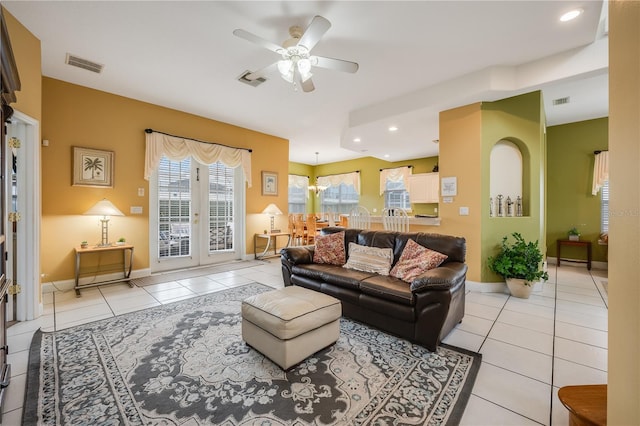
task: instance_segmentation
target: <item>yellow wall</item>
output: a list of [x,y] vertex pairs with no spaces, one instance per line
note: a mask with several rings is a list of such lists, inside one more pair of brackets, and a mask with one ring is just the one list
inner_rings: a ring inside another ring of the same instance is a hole
[[[252,149],[252,173],[253,187],[247,189],[246,204],[247,215],[246,240],[246,253],[253,253],[253,234],[265,228],[265,216],[259,213],[270,203],[275,203],[283,211],[287,211],[288,141],[283,139],[216,121],[48,78],[43,78],[43,118],[42,137],[49,140],[50,146],[42,149],[43,208],[42,231],[42,273],[47,273],[47,281],[73,278],[73,248],[83,240],[95,242],[100,240],[99,222],[94,217],[81,215],[97,201],[106,197],[116,205],[127,216],[111,218],[109,230],[111,240],[124,235],[128,242],[135,245],[134,269],[149,268],[148,194],[149,186],[143,175],[145,148],[144,128],[148,128],[195,139]],[[93,188],[72,186],[72,146],[78,146],[115,151],[114,188]],[[278,196],[261,196],[261,174],[263,170],[278,172]],[[143,215],[129,215],[130,206],[144,206]],[[145,196],[138,197],[138,188],[145,188]]]
[[16,92],[17,102],[11,105],[13,109],[23,113],[39,121],[41,120],[42,113],[41,100],[42,95],[41,62],[41,50],[40,41],[31,33],[5,9],[3,7],[3,15],[4,15],[21,83],[21,90]]
[[[466,260],[468,267],[467,280],[481,281],[481,196],[480,185],[482,177],[482,170],[480,158],[482,158],[482,118],[481,103],[470,105],[441,112],[439,120],[439,137],[440,179],[447,177],[457,177],[457,195],[452,198],[452,203],[442,203],[442,193],[439,209],[441,221],[438,233],[464,237],[466,241]],[[469,207],[469,216],[459,216],[459,207]]]
[[640,16],[640,2],[613,0],[609,2],[610,31],[609,36],[609,108],[610,112],[609,121],[610,186],[609,291],[608,374],[607,425],[640,425],[640,418],[640,287],[639,283],[640,267],[640,189],[640,126],[637,121],[640,116]]

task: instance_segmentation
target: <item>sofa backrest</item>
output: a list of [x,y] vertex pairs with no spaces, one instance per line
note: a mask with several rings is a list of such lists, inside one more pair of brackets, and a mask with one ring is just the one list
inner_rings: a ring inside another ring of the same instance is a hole
[[462,237],[456,237],[447,235],[431,233],[407,233],[379,230],[370,230],[348,229],[337,227],[328,227],[321,230],[322,235],[345,231],[345,248],[347,251],[346,255],[349,256],[348,249],[350,242],[373,247],[386,248],[392,248],[394,255],[393,265],[398,261],[408,240],[412,239],[419,244],[430,249],[447,255],[448,257],[444,263],[453,262],[465,262],[466,250],[466,240]]

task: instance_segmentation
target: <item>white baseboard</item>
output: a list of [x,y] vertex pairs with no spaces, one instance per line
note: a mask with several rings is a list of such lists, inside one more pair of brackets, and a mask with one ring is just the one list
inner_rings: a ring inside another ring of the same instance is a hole
[[[59,281],[42,283],[42,293],[52,293],[58,291],[62,291],[64,292],[74,290],[75,286],[75,280],[73,279]],[[103,274],[99,275],[94,279],[93,277],[84,277],[79,280],[79,284],[82,285],[90,284],[96,281],[105,281],[121,279],[123,275],[122,272],[118,273]],[[131,272],[130,279],[145,277],[151,275],[149,267],[144,269],[135,270]]]
[[[569,266],[583,266],[586,268],[584,260],[578,259],[564,259],[563,257],[563,262],[567,262],[566,265]],[[592,269],[608,270],[608,262],[596,261],[591,261]],[[548,264],[557,265],[557,257],[547,257]]]
[[506,283],[502,282],[489,282],[491,283],[478,282],[467,280],[466,283],[466,289],[470,291],[482,293],[509,293]]

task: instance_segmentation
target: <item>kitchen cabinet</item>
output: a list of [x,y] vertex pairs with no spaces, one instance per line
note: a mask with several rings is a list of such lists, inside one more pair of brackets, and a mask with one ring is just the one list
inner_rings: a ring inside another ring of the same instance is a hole
[[409,176],[409,191],[410,203],[439,203],[439,173],[435,172],[431,173],[426,173],[414,174]]

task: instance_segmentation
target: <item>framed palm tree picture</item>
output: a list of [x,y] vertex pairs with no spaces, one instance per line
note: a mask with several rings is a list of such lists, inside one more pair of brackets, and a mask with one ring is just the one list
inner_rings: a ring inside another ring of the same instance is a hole
[[96,149],[79,147],[73,146],[73,186],[82,186],[113,187],[114,152]]

